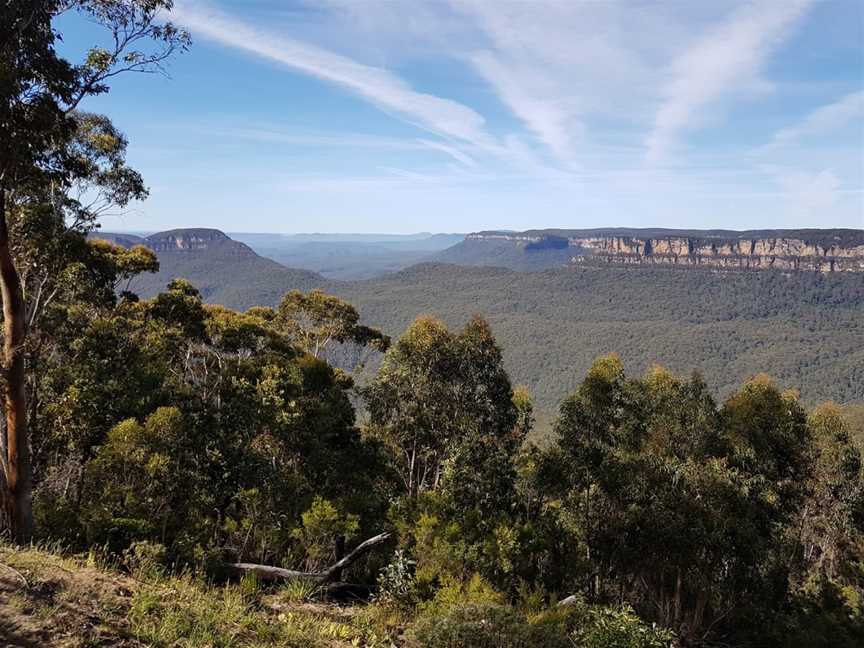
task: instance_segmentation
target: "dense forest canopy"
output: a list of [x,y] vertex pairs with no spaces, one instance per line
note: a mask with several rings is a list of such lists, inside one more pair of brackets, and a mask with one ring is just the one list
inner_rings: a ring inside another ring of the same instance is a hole
[[[188,47],[188,35],[162,19],[169,0],[0,3],[0,207],[0,282],[3,304],[1,483],[3,560],[27,554],[33,540],[131,574],[137,590],[111,608],[127,611],[125,626],[74,639],[106,645],[324,646],[345,638],[323,619],[298,616],[309,598],[344,597],[361,607],[350,645],[436,648],[736,646],[860,646],[864,638],[864,495],[858,410],[807,402],[766,375],[726,382],[721,399],[699,373],[680,374],[657,365],[627,373],[624,360],[644,342],[645,327],[666,328],[670,304],[684,307],[674,316],[715,344],[718,330],[751,342],[766,335],[820,345],[851,394],[860,394],[862,291],[854,279],[765,274],[754,284],[743,275],[648,273],[657,299],[649,299],[623,268],[515,275],[503,290],[500,270],[469,273],[447,266],[419,266],[384,283],[342,286],[370,300],[388,290],[394,336],[342,296],[285,285],[278,299],[232,307],[207,303],[193,281],[176,277],[145,297],[134,292],[134,279],[160,270],[153,250],[89,238],[101,210],[147,196],[142,178],[125,163],[126,140],[107,118],[78,110],[83,98],[108,91],[107,81],[120,71],[158,71],[167,57]],[[560,357],[571,378],[550,374],[545,406],[558,394],[553,437],[541,446],[530,440],[536,417],[531,391],[511,381],[506,353],[523,336],[549,335],[548,355],[530,366],[539,380],[552,354]],[[78,9],[112,34],[115,50],[95,48],[77,65],[57,55],[54,19],[68,9]],[[3,562],[19,581],[11,591],[3,574],[0,607],[48,619],[70,612],[51,578],[35,581]],[[412,313],[427,291],[443,304],[458,292],[489,318],[453,308],[447,320]],[[592,362],[576,361],[561,350],[580,338],[587,339]],[[262,610],[270,595],[295,605],[267,618]],[[755,342],[746,349],[756,365],[770,356]],[[615,324],[602,331],[591,323],[614,313]],[[628,305],[623,311],[609,294],[614,285]],[[222,249],[235,260],[250,259],[226,243]],[[420,295],[400,283],[413,272]],[[189,591],[206,599],[184,608]],[[740,299],[745,288],[759,299]]]
[[327,288],[356,304],[367,320],[391,334],[397,334],[419,313],[435,313],[453,326],[480,311],[493,325],[504,350],[506,366],[516,382],[529,385],[541,411],[552,413],[561,399],[574,388],[596,356],[617,351],[632,370],[643,371],[657,361],[683,374],[699,369],[716,395],[725,396],[748,377],[765,370],[785,385],[798,389],[807,403],[830,399],[843,402],[864,400],[864,275],[823,276],[811,273],[724,273],[708,270],[630,267],[576,268],[523,273],[493,268],[470,268],[428,264],[373,281],[331,285]]
[[699,369],[716,396],[724,397],[746,378],[765,370],[784,384],[800,390],[802,399],[810,405],[829,399],[844,402],[863,401],[864,332],[860,324],[864,306],[864,275],[853,273],[826,275],[804,272],[726,272],[693,268],[580,266],[533,272],[427,263],[368,281],[338,282],[276,264],[226,237],[201,250],[159,250],[160,273],[136,277],[131,287],[142,296],[156,295],[172,277],[192,279],[206,301],[236,308],[277,304],[287,286],[303,289],[318,288],[341,296],[356,306],[367,321],[395,337],[419,314],[434,314],[455,327],[479,311],[493,324],[504,351],[505,365],[516,382],[530,386],[541,418],[550,418],[561,399],[572,390],[598,354],[619,352],[631,370],[642,371],[659,362],[682,374]]

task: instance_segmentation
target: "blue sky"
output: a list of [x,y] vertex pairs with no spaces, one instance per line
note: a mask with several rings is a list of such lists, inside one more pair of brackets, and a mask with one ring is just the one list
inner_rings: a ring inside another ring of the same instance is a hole
[[[104,229],[148,230],[207,225],[229,231],[292,232],[409,232],[554,227],[649,226],[740,229],[768,227],[864,227],[864,4],[859,0],[716,0],[557,0],[522,2],[506,0],[177,0],[171,19],[192,32],[193,48],[170,64],[170,78],[145,75],[117,78],[110,94],[92,100],[86,109],[107,113],[130,138],[129,159],[144,175],[152,197],[121,215],[104,218]],[[78,18],[66,17],[60,25],[70,56],[99,42],[99,33]]]

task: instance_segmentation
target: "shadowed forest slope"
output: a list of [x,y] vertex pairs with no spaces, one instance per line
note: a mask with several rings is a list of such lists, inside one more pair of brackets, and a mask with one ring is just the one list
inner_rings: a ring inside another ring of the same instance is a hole
[[805,400],[862,400],[864,391],[864,276],[855,274],[828,277],[813,274],[768,272],[735,273],[657,268],[569,268],[527,274],[496,268],[469,268],[447,265],[424,264],[378,280],[325,286],[358,306],[365,320],[393,335],[401,331],[418,313],[434,313],[453,325],[464,321],[474,313],[481,313],[489,320],[503,348],[507,367],[515,382],[529,385],[541,410],[549,410],[576,385],[595,357],[614,351],[627,361],[630,371],[641,371],[656,362],[679,372],[700,371],[718,393],[725,394],[746,377],[762,371],[772,374],[782,384],[800,389]]

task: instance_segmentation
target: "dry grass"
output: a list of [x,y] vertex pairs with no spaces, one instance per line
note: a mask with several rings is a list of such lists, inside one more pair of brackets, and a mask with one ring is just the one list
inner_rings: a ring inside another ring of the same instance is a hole
[[373,606],[342,607],[313,601],[295,586],[279,590],[257,590],[246,584],[212,585],[190,573],[164,577],[152,572],[136,577],[125,575],[91,556],[67,557],[55,551],[14,548],[0,544],[0,647],[47,648],[123,647],[184,648],[250,648],[254,647],[307,648],[388,648],[408,645],[401,637],[402,620]]

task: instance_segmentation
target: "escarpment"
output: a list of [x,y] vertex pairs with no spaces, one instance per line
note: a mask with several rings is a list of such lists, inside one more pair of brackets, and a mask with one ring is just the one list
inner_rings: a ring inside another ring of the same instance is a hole
[[207,228],[184,228],[160,232],[143,237],[126,234],[95,232],[90,236],[103,239],[125,247],[130,247],[134,245],[144,245],[158,254],[175,253],[191,253],[196,254],[215,253],[221,256],[240,258],[249,258],[257,256],[253,250],[248,246],[231,238],[220,230]]
[[532,232],[483,232],[468,235],[465,241],[507,243],[523,250],[525,254],[537,254],[550,249],[567,248],[572,263],[602,262],[611,264],[697,266],[737,270],[754,270],[775,269],[795,271],[836,272],[864,272],[864,230],[785,230],[738,232],[726,231],[624,230],[547,230]]

